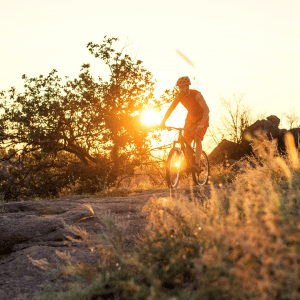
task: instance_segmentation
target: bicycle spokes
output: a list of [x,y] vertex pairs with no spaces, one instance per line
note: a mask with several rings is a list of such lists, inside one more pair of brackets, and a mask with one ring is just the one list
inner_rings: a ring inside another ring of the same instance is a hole
[[200,163],[199,164],[199,168],[200,170],[195,171],[197,170],[192,171],[192,175],[194,183],[197,185],[203,185],[207,183],[209,175],[209,164],[207,156],[205,152],[203,151],[201,155]]
[[181,150],[177,148],[173,148],[170,152],[168,157],[167,166],[167,170],[166,174],[167,182],[169,187],[174,188],[178,186],[179,181],[181,164],[182,152]]

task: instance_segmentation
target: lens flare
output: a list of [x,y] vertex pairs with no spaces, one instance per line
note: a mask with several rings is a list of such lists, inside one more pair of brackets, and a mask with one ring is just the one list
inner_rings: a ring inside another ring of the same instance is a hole
[[188,63],[191,67],[196,68],[193,62],[184,54],[178,49],[176,49],[177,54]]
[[157,111],[156,111],[152,109],[146,109],[142,114],[141,119],[144,124],[149,125],[154,125],[158,124],[160,119],[161,119]]

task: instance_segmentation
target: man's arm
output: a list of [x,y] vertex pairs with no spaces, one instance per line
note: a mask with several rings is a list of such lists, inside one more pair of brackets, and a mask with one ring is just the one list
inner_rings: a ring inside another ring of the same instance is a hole
[[196,96],[196,100],[197,100],[200,106],[203,110],[203,117],[201,122],[198,127],[198,129],[200,129],[204,128],[204,125],[208,118],[210,112],[205,100],[201,93],[199,92]]
[[161,123],[161,126],[164,127],[165,125],[165,123],[178,104],[179,102],[179,98],[176,96],[174,100],[171,104],[167,111],[166,112],[163,119]]

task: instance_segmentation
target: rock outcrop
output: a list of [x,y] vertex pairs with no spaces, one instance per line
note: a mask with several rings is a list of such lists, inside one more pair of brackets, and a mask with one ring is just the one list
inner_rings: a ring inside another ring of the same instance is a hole
[[209,156],[209,160],[211,165],[219,164],[224,162],[227,160],[239,160],[244,157],[253,153],[252,150],[252,144],[254,139],[259,139],[262,135],[270,139],[275,139],[277,143],[279,152],[283,154],[286,150],[284,139],[285,134],[289,132],[293,135],[295,142],[297,148],[299,146],[300,132],[300,128],[295,128],[288,130],[279,128],[280,120],[277,116],[272,115],[263,120],[258,120],[243,131],[242,136],[241,143],[239,144],[226,140],[222,140],[218,146],[211,152]]
[[[66,282],[64,278],[59,277],[57,273],[45,270],[35,264],[36,260],[43,260],[51,265],[65,263],[57,256],[56,251],[69,252],[73,258],[79,262],[88,262],[97,266],[96,258],[87,245],[70,233],[65,224],[79,227],[91,234],[101,233],[105,228],[100,216],[110,214],[124,225],[125,248],[131,249],[139,234],[144,230],[146,223],[146,217],[142,212],[142,208],[151,197],[170,197],[170,189],[162,189],[150,190],[137,194],[130,195],[126,197],[109,197],[97,198],[78,196],[70,196],[48,201],[35,201],[0,203],[0,300],[17,299],[39,299],[39,294],[42,289],[52,290],[63,286]],[[176,193],[183,193],[187,197],[203,197],[209,191],[208,187],[195,187],[192,192],[190,188],[176,189]],[[70,241],[66,236],[73,236],[77,241]],[[93,208],[93,214],[89,207]]]
[[71,253],[73,257],[79,261],[94,264],[97,260],[85,243],[77,242],[71,242],[65,236],[73,236],[64,224],[77,226],[92,234],[98,233],[104,229],[99,219],[95,218],[86,204],[90,204],[96,214],[105,214],[109,212],[128,224],[125,231],[126,243],[129,247],[133,242],[136,236],[143,228],[145,224],[145,218],[141,213],[141,208],[150,196],[125,198],[85,198],[81,196],[71,196],[49,201],[25,202],[15,202],[0,204],[0,299],[39,299],[38,294],[43,287],[63,286],[63,279],[57,278],[57,273],[51,273],[36,266],[33,261],[42,259],[51,264],[63,263],[56,254],[56,250],[62,252],[67,251]]
[[239,160],[250,150],[246,151],[242,148],[242,145],[223,139],[215,149],[210,153],[208,157],[211,166],[212,165],[220,164],[228,160]]

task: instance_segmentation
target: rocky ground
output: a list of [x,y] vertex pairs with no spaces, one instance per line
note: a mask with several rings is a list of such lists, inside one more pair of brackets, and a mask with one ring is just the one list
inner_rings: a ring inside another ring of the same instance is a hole
[[63,279],[59,276],[57,271],[47,271],[36,265],[33,261],[44,259],[53,264],[62,262],[55,253],[56,250],[69,252],[77,261],[95,262],[95,258],[85,243],[71,242],[65,237],[70,234],[64,224],[78,226],[90,233],[97,233],[103,229],[98,219],[91,217],[92,213],[87,204],[91,206],[95,214],[100,215],[110,213],[127,223],[125,233],[127,245],[134,243],[135,239],[146,225],[146,217],[142,212],[142,208],[152,196],[157,198],[174,196],[174,194],[183,194],[188,197],[204,198],[209,192],[209,186],[204,187],[183,188],[178,189],[170,195],[170,189],[153,189],[137,194],[133,194],[126,197],[110,197],[96,198],[80,196],[69,196],[47,201],[32,201],[4,203],[0,204],[0,299],[39,299],[40,291],[44,288],[63,285]]

